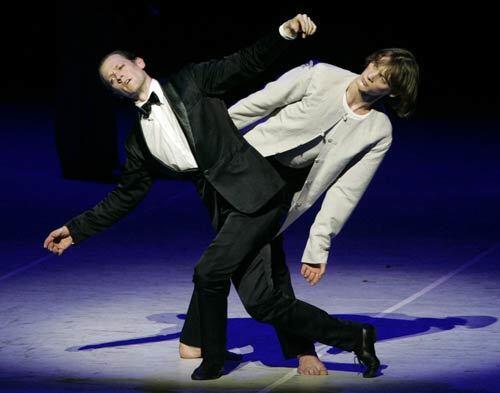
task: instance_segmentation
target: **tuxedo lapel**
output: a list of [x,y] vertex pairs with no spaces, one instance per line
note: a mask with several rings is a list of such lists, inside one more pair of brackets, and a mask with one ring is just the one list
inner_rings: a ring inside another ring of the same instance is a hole
[[191,149],[194,155],[196,156],[196,152],[193,134],[189,120],[186,108],[181,98],[171,83],[167,81],[167,82],[161,84],[162,90],[178,120],[181,127],[187,139]]

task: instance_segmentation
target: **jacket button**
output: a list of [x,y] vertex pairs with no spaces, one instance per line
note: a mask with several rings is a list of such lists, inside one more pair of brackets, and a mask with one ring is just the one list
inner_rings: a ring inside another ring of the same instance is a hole
[[311,183],[312,182],[308,180],[308,181],[305,182],[305,186],[308,187],[309,187]]
[[209,173],[209,170],[207,169],[202,172],[206,175],[210,174]]
[[318,158],[313,161],[316,163],[320,163],[321,160]]
[[296,205],[298,207],[300,207],[302,205],[301,202],[297,202]]

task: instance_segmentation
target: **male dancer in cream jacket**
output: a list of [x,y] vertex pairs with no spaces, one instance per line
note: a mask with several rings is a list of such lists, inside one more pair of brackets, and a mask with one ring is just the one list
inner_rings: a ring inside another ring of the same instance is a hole
[[278,164],[290,168],[310,168],[302,188],[296,192],[286,220],[281,229],[281,233],[306,211],[325,193],[325,198],[310,230],[310,235],[302,257],[302,263],[318,265],[316,270],[307,265],[303,268],[309,279],[315,283],[322,273],[327,262],[331,240],[340,230],[361,198],[392,142],[392,128],[390,120],[379,105],[382,98],[390,96],[396,106],[397,114],[405,118],[415,103],[418,75],[418,67],[412,54],[406,50],[394,48],[376,52],[368,58],[367,65],[361,76],[326,63],[309,63],[291,70],[261,90],[240,101],[229,109],[232,120],[241,131],[267,116],[267,120],[258,124],[245,134],[245,139],[265,157],[274,156]]

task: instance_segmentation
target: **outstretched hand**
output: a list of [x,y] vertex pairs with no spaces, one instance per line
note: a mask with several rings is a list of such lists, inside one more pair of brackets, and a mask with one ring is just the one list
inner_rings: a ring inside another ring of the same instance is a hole
[[326,272],[326,264],[320,264],[304,263],[303,261],[301,269],[301,275],[313,286],[318,283]]
[[317,28],[316,24],[305,14],[299,14],[286,22],[283,27],[288,35],[294,36],[301,33],[302,39],[312,35],[316,32]]
[[63,226],[51,232],[47,237],[44,242],[44,248],[48,249],[51,252],[55,254],[60,256],[67,249],[73,244],[73,239],[70,234],[69,229],[65,226]]

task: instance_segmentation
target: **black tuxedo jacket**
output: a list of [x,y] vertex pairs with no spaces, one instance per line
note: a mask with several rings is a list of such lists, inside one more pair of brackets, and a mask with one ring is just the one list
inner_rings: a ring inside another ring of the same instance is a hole
[[249,47],[222,59],[188,65],[172,76],[162,86],[165,95],[171,106],[188,141],[198,165],[198,170],[180,173],[168,167],[153,156],[146,145],[139,118],[126,141],[127,158],[120,181],[116,188],[94,207],[69,221],[66,225],[76,243],[108,227],[132,210],[144,197],[150,188],[154,178],[159,176],[176,177],[191,177],[197,185],[207,181],[234,208],[246,214],[254,213],[266,204],[284,185],[283,181],[268,162],[252,147],[246,142],[231,120],[224,102],[219,97],[238,84],[262,71],[290,44],[276,32],[265,37]]

